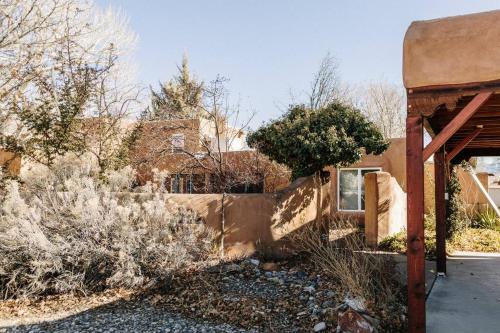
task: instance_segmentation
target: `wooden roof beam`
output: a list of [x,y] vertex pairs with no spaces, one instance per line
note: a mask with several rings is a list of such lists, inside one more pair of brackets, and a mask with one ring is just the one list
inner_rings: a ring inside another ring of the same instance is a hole
[[460,111],[434,138],[424,149],[423,154],[423,160],[424,162],[442,146],[446,143],[446,141],[454,135],[474,114],[489,98],[492,94],[492,92],[483,92],[477,94],[467,105],[467,106]]
[[447,154],[446,155],[446,163],[448,164],[455,157],[473,140],[482,132],[483,128],[482,125],[480,128],[479,125],[476,129],[461,141],[453,148],[454,149]]

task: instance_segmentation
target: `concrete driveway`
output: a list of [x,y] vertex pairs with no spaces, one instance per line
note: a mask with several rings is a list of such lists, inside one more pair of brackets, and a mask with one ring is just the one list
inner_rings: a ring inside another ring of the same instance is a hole
[[447,265],[448,276],[444,277],[438,277],[427,300],[427,332],[432,333],[496,333],[500,332],[500,253],[494,254],[463,252],[458,252],[448,258]]

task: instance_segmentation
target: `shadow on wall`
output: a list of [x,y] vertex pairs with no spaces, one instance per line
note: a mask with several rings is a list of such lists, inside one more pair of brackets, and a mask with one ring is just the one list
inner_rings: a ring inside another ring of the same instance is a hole
[[[265,249],[279,253],[287,250],[291,246],[282,238],[308,224],[321,221],[329,216],[330,204],[329,177],[326,173],[321,176],[312,176],[297,179],[288,187],[276,193],[248,194],[225,194],[223,199],[223,194],[163,194],[163,199],[167,205],[178,205],[196,212],[208,226],[224,237],[224,252],[227,257],[231,258],[250,255],[259,250]],[[134,200],[139,202],[151,197],[151,194],[126,194],[134,196]]]
[[365,189],[365,234],[367,246],[376,247],[382,239],[395,234],[402,230],[406,227],[406,194],[401,188],[395,178],[386,172],[371,172],[364,175]]
[[228,196],[228,202],[225,208],[226,224],[224,235],[226,247],[226,254],[230,257],[250,255],[256,251],[275,252],[280,255],[294,247],[284,239],[292,233],[311,223],[319,223],[329,216],[330,201],[329,190],[329,180],[328,175],[300,178],[293,182],[288,188],[273,194],[236,194]]

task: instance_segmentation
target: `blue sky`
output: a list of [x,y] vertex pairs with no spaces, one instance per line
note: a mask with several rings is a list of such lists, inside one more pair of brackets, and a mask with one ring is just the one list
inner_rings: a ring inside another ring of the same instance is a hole
[[169,79],[176,71],[176,65],[180,63],[184,50],[188,53],[192,70],[202,80],[209,80],[220,74],[230,79],[228,86],[234,99],[240,99],[243,109],[258,112],[253,125],[278,116],[290,101],[290,90],[300,92],[307,88],[310,80],[324,55],[329,52],[338,59],[342,80],[356,84],[384,79],[401,85],[401,53],[404,34],[411,21],[490,10],[500,9],[500,0],[441,0],[400,1],[392,0],[364,1],[352,0],[348,1],[318,0],[314,1],[276,0],[245,1],[241,0],[213,0],[209,1],[97,0],[99,6],[121,8],[130,18],[132,27],[139,36],[136,58],[138,64],[140,81],[146,85]]

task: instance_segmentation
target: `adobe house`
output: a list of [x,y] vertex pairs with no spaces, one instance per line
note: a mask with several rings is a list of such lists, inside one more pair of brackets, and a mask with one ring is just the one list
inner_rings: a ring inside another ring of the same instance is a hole
[[[366,196],[375,195],[374,191],[365,191],[365,178],[368,173],[377,172],[384,172],[393,177],[403,192],[407,191],[406,159],[404,157],[406,153],[406,138],[395,138],[390,140],[391,144],[385,152],[379,155],[364,155],[360,162],[344,168],[329,168],[331,176],[331,208],[332,216],[342,216],[357,219],[363,226],[365,221],[365,204]],[[459,168],[458,175],[462,189],[461,198],[463,202],[475,209],[479,209],[487,205],[487,201],[471,178],[470,174]],[[434,212],[434,163],[431,159],[425,162],[424,173],[425,213]],[[477,176],[487,191],[488,189],[488,173],[478,173]]]
[[[216,152],[213,126],[203,118],[145,122],[139,139],[130,155],[132,164],[138,171],[138,179],[140,184],[153,180],[153,169],[167,171],[166,188],[169,193],[206,193],[215,192],[210,190],[212,161],[207,156],[207,150]],[[404,157],[406,149],[406,138],[391,139],[389,149],[380,155],[364,155],[360,162],[345,168],[326,168],[330,173],[331,216],[346,216],[356,219],[363,225],[365,221],[365,175],[371,172],[385,172],[395,179],[402,191],[406,193],[406,163]],[[287,169],[269,161],[266,157],[247,148],[243,132],[240,137],[236,136],[232,142],[224,142],[221,149],[224,159],[238,176],[249,180],[234,186],[231,193],[272,193],[290,186],[290,174]],[[470,204],[485,204],[486,202],[472,182],[469,175],[460,171],[460,180],[464,189],[462,193],[464,201]],[[431,160],[426,165],[426,213],[433,211],[433,164]],[[478,175],[487,188],[487,175]]]
[[217,179],[214,174],[218,167],[217,162],[222,159],[229,176],[234,178],[233,185],[229,191],[233,193],[251,193],[274,192],[284,188],[289,185],[289,171],[284,167],[272,162],[266,157],[247,147],[246,142],[246,133],[242,130],[231,128],[224,121],[216,128],[213,122],[200,117],[191,119],[180,119],[145,122],[141,131],[139,137],[130,154],[131,164],[138,170],[138,181],[140,185],[153,180],[153,170],[165,171],[167,175],[165,182],[166,190],[171,193],[211,193],[216,186]]

